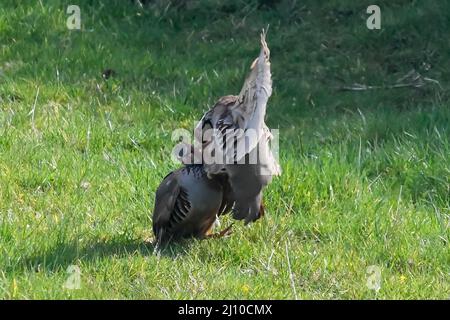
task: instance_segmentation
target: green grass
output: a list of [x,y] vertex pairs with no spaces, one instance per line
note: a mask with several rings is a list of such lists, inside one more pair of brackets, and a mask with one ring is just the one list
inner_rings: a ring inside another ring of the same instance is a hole
[[[81,7],[82,31],[69,31],[66,27],[68,1],[0,1],[0,299],[69,298],[182,298],[373,299],[450,298],[450,41],[450,2],[378,1],[382,12],[382,30],[372,32],[365,27],[367,2],[331,1],[324,4],[313,1],[282,1],[272,8],[238,0],[220,6],[217,1],[190,1],[186,7],[166,6],[152,1],[142,9],[126,1],[76,1]],[[181,127],[189,129],[220,96],[239,92],[249,65],[258,53],[259,30],[270,23],[268,41],[271,51],[274,91],[268,110],[268,125],[280,129],[280,161],[284,173],[265,190],[266,217],[247,227],[238,224],[231,237],[216,240],[194,241],[170,247],[157,257],[145,240],[151,237],[151,216],[157,184],[177,165],[169,160],[172,130]],[[356,92],[337,91],[335,87],[349,84],[390,85],[414,68],[424,76],[440,81],[440,86],[431,83],[424,87]],[[71,264],[81,269],[81,288],[75,291],[63,288]],[[367,287],[367,268],[373,264],[381,268],[381,288],[377,293]],[[105,82],[100,76],[109,67],[118,74]]]

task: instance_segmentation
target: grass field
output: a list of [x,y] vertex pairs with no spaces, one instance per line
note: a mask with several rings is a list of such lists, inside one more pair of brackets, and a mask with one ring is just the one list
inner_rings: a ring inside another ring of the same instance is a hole
[[[366,29],[368,1],[282,1],[272,6],[246,1],[189,1],[184,8],[178,0],[171,7],[154,0],[142,8],[129,1],[0,1],[0,299],[72,298],[121,299],[185,298],[340,299],[450,298],[450,41],[450,1],[377,1],[382,15],[381,31]],[[280,161],[284,173],[265,190],[266,217],[251,226],[235,225],[233,236],[215,240],[197,241],[171,246],[158,256],[153,253],[151,221],[155,190],[164,176],[178,165],[170,160],[172,130],[180,127],[189,129],[220,96],[239,92],[249,66],[259,51],[259,31],[270,23],[268,41],[271,51],[274,91],[268,107],[268,125],[280,129]],[[390,86],[413,69],[430,80],[422,87],[346,91],[336,89],[356,83],[377,86]],[[82,30],[67,30],[68,4],[80,5]],[[382,273],[379,291],[368,286],[375,275],[369,265]],[[80,289],[65,287],[78,273],[70,272],[79,268]],[[105,81],[102,70],[112,69],[116,73]]]

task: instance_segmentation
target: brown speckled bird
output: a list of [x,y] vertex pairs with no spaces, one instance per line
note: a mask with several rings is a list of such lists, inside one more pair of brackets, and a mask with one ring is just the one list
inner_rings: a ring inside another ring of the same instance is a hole
[[[235,203],[233,209],[233,218],[240,220],[245,219],[246,224],[260,218],[264,212],[262,201],[262,189],[271,182],[273,176],[279,175],[281,171],[269,148],[269,142],[272,136],[264,121],[266,110],[267,102],[272,92],[272,84],[270,66],[270,52],[265,39],[264,30],[261,36],[261,51],[259,56],[252,64],[250,73],[247,77],[239,96],[228,96],[222,97],[211,110],[206,113],[196,128],[196,138],[200,139],[201,133],[209,129],[216,129],[218,134],[206,140],[202,138],[203,149],[210,144],[226,153],[227,144],[239,144],[241,138],[243,149],[235,151],[231,162],[220,164],[203,164],[209,178],[225,174],[228,178]],[[244,134],[232,137],[228,140],[227,132],[237,132],[239,130],[243,133],[251,131],[256,134],[245,138]],[[252,163],[248,159],[258,159]]]

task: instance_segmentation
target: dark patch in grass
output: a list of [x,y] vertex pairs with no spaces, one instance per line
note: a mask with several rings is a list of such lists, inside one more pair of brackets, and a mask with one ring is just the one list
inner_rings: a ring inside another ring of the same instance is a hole
[[[85,263],[106,258],[126,258],[135,254],[143,256],[151,256],[156,254],[154,244],[137,239],[123,239],[123,237],[118,237],[107,240],[98,240],[82,245],[75,242],[67,243],[59,243],[54,247],[45,251],[44,253],[23,258],[18,265],[23,268],[23,271],[30,269],[36,271],[44,270],[50,272],[54,272],[64,270],[71,264],[76,264],[80,261]],[[181,242],[173,243],[161,248],[158,254],[162,256],[174,259],[186,253],[192,242],[183,241]],[[13,270],[7,270],[8,273]]]

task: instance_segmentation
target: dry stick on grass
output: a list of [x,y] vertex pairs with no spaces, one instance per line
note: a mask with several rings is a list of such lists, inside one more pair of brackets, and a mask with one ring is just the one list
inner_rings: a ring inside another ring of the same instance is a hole
[[[347,86],[338,87],[335,89],[342,91],[362,91],[382,89],[393,89],[411,87],[415,88],[419,88],[423,87],[429,83],[432,83],[437,85],[442,89],[441,85],[440,85],[439,81],[427,77],[423,77],[423,76],[413,69],[404,76],[397,80],[396,84],[390,85],[374,86],[362,84],[354,83],[353,85]],[[403,81],[410,80],[407,82]]]

